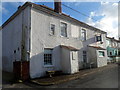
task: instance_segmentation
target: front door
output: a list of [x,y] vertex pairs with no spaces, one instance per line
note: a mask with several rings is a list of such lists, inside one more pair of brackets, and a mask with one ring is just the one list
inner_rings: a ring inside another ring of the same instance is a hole
[[78,51],[71,51],[70,54],[71,66],[71,73],[75,73],[78,72],[79,68],[78,65]]

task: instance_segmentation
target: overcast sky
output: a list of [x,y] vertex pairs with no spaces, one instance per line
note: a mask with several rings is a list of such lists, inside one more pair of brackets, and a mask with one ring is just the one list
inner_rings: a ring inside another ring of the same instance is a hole
[[[102,2],[61,2],[64,4],[82,13],[82,14],[76,12],[70,9],[65,7],[66,6],[62,6],[62,10],[64,14],[65,13],[79,20],[88,24],[96,27],[103,30],[104,32],[105,30],[108,34],[108,36],[117,38],[118,36],[118,3],[116,2],[104,2],[100,1]],[[0,13],[2,13],[2,22],[0,24],[1,25],[16,11],[18,6],[24,4],[24,2],[2,2],[2,4],[0,6]],[[39,4],[43,4],[49,7],[53,8],[54,6],[53,2],[35,2],[33,3]],[[72,0],[74,1],[76,0]],[[83,14],[85,15],[82,15]]]

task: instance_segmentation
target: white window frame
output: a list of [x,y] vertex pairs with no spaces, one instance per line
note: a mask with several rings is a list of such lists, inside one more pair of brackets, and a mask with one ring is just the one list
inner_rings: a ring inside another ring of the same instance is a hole
[[[53,66],[53,53],[52,55],[53,49],[49,48],[44,48],[44,67],[49,67]],[[45,64],[45,54],[51,54],[51,64]],[[46,53],[45,50],[51,50],[51,53]]]
[[[69,25],[65,22],[60,22],[60,36],[63,37],[68,37],[68,31],[67,33],[68,26]],[[66,36],[61,35],[61,24],[63,24],[61,23],[66,24]]]
[[[103,51],[98,51],[98,56],[101,57],[105,57],[105,52]],[[104,56],[100,56],[100,52],[103,52],[104,54]]]
[[[96,35],[95,38],[96,38],[96,42],[102,42],[102,36],[103,35]],[[101,40],[98,40],[98,36],[99,38],[100,36]]]
[[[49,33],[52,37],[53,36],[55,35],[56,25],[54,23],[50,23],[50,26]],[[51,26],[54,25],[55,26],[54,29],[54,34],[51,33]]]
[[[84,41],[88,40],[87,39],[87,30],[85,28],[81,28],[81,40]],[[84,40],[83,40],[82,33],[83,29],[85,31],[85,35]]]
[[72,51],[72,60],[76,60],[76,51]]

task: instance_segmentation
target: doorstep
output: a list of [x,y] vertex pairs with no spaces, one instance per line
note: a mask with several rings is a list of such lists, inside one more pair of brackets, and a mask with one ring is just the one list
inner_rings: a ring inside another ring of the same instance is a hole
[[38,85],[45,86],[53,85],[58,84],[69,81],[77,79],[82,78],[85,76],[98,72],[105,70],[107,68],[112,68],[113,65],[116,65],[114,64],[109,64],[109,65],[97,68],[88,69],[82,70],[74,74],[68,75],[62,75],[50,77],[39,78],[31,80],[29,81],[31,82]]

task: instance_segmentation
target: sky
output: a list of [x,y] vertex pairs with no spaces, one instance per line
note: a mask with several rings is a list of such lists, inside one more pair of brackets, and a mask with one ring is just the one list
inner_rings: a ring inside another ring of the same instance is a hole
[[[62,2],[62,4],[65,4],[63,5],[62,6],[62,12],[76,19],[86,23],[90,25],[100,29],[107,32],[109,37],[115,37],[117,40],[118,36],[118,3],[116,2],[104,2],[100,1],[98,2]],[[17,9],[17,8],[19,5],[23,5],[25,3],[23,2],[2,2],[0,5],[0,13],[2,13],[2,23],[1,21],[0,26],[12,15],[14,14]],[[37,4],[45,5],[51,8],[54,8],[54,3],[52,2],[33,2]],[[81,13],[79,13],[68,8],[64,6],[65,5],[66,5],[80,12]]]

